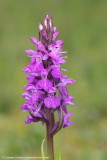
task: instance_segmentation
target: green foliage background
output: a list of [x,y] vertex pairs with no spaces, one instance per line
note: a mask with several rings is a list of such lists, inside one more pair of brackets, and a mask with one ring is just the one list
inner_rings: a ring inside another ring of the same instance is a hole
[[78,82],[74,85],[68,87],[70,95],[75,97],[75,106],[68,106],[70,111],[75,111],[71,119],[78,123],[60,131],[55,137],[55,154],[60,147],[62,160],[107,160],[107,70],[107,4],[107,0],[0,0],[0,156],[41,156],[40,148],[42,141],[45,136],[45,127],[41,127],[41,124],[34,124],[25,125],[24,122],[28,114],[20,110],[20,106],[25,102],[20,95],[24,92],[23,87],[27,82],[25,78],[25,74],[21,70],[30,62],[24,52],[25,49],[34,49],[34,46],[28,38],[32,36],[38,37],[38,24],[47,12],[50,12],[53,17],[54,22],[61,34],[60,34],[59,38],[65,41],[63,48],[65,50],[69,50],[67,63],[62,66],[70,71],[68,71],[69,76]]

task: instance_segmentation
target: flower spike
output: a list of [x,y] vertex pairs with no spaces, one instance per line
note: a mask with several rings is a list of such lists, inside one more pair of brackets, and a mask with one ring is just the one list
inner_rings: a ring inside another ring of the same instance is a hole
[[[52,152],[52,139],[51,139],[61,128],[65,128],[74,123],[76,122],[69,121],[69,119],[72,114],[72,112],[68,112],[67,107],[68,103],[70,105],[74,105],[73,101],[74,97],[69,96],[69,94],[66,86],[70,84],[75,84],[75,81],[73,79],[69,79],[67,75],[62,75],[62,70],[67,71],[67,70],[61,68],[61,64],[66,63],[65,58],[67,58],[67,56],[63,56],[63,54],[68,52],[62,50],[62,46],[64,42],[64,41],[60,40],[56,40],[60,32],[56,32],[57,28],[53,26],[52,18],[48,13],[43,20],[39,25],[39,37],[38,39],[34,37],[30,37],[30,39],[34,44],[36,46],[36,50],[25,50],[26,54],[31,58],[30,63],[30,64],[26,66],[23,70],[23,71],[27,73],[26,78],[28,79],[28,83],[25,88],[26,93],[23,93],[22,96],[26,101],[24,105],[20,108],[24,111],[28,111],[29,115],[24,123],[28,124],[32,122],[41,122],[43,126],[45,124],[46,124],[47,130],[47,136],[48,148],[50,148],[50,152]],[[54,113],[57,112],[58,118],[60,120],[55,121],[55,117]],[[50,160],[53,160],[52,156]]]

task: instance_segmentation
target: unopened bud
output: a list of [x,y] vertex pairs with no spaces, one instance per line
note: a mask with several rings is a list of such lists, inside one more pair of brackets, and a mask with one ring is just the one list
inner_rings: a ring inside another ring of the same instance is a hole
[[41,24],[39,24],[39,29],[42,30],[43,30],[43,25]]

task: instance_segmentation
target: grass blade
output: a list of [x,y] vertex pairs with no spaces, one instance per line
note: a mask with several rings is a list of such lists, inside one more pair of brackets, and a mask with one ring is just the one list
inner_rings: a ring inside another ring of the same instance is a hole
[[43,160],[45,160],[45,156],[44,149],[44,145],[45,139],[43,139],[41,146],[42,159]]

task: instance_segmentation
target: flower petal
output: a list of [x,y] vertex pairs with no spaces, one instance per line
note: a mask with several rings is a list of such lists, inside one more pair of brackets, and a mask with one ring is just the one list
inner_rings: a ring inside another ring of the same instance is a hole
[[52,82],[50,80],[46,79],[41,79],[43,80],[39,80],[37,83],[37,86],[40,88],[45,90],[46,91],[47,91],[52,88]]
[[77,122],[69,121],[65,124],[64,124],[63,128],[65,128],[72,124],[75,124]]
[[36,55],[37,52],[33,50],[29,49],[31,50],[25,50],[25,51],[27,54]]
[[38,122],[39,120],[38,119],[34,119],[32,116],[28,116],[26,121],[24,122],[27,124],[28,124],[32,122]]
[[65,128],[74,123],[76,123],[72,121],[68,121],[70,116],[71,116],[73,112],[70,112],[68,113],[63,116],[63,125],[64,123],[63,128]]
[[49,108],[54,108],[54,109],[60,105],[60,99],[58,97],[52,96],[50,96],[46,98],[45,97],[44,102],[46,107]]
[[63,98],[63,103],[65,104],[69,104],[74,105],[74,103],[72,102],[74,99],[74,97],[68,96]]
[[56,67],[51,71],[53,72],[51,72],[53,77],[56,78],[60,78],[61,76],[61,69],[57,67]]
[[35,37],[30,37],[30,40],[35,44],[39,43],[38,42],[38,38],[37,40]]
[[31,99],[33,104],[36,104],[39,98],[39,93],[37,92],[33,94]]
[[53,34],[53,41],[57,38],[60,32],[57,32]]
[[56,43],[57,47],[59,47],[65,42],[61,40],[57,40]]
[[44,69],[43,64],[41,61],[39,64],[38,62],[35,66],[34,68],[33,66],[33,72],[37,72],[38,73],[42,71]]

